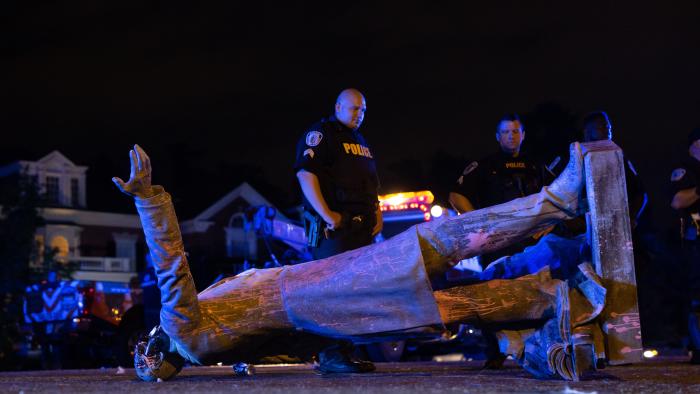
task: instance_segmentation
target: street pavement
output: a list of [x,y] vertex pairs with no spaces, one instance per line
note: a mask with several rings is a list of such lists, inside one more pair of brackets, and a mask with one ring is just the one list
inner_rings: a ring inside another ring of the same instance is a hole
[[269,365],[255,366],[256,372],[253,376],[243,377],[234,375],[231,366],[187,367],[172,381],[147,383],[138,380],[132,369],[109,369],[6,372],[0,373],[0,393],[74,393],[87,392],[140,394],[154,392],[185,393],[351,393],[423,393],[546,392],[573,393],[655,393],[700,392],[700,365],[689,365],[686,357],[658,357],[635,365],[612,367],[590,373],[579,382],[545,381],[535,379],[509,360],[501,370],[481,370],[481,361],[461,362],[420,362],[378,363],[376,372],[365,374],[317,375],[310,365]]

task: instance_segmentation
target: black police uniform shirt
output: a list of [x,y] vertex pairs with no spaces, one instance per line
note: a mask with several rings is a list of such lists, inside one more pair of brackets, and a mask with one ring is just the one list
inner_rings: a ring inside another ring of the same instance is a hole
[[[377,192],[379,185],[373,153],[362,134],[343,125],[332,115],[311,126],[298,141],[296,155],[295,171],[304,170],[314,174],[318,177],[322,194],[330,209],[340,213],[373,215],[377,206]],[[306,209],[313,209],[305,197],[304,201]]]
[[[700,162],[691,156],[687,156],[672,172],[670,181],[671,185],[671,197],[681,190],[697,187],[700,179]],[[697,240],[697,230],[700,226],[700,199],[693,204],[687,208],[680,210],[684,223],[684,238],[690,240]]]
[[639,221],[642,215],[648,211],[644,209],[646,204],[644,197],[646,190],[641,178],[630,160],[623,154],[623,159],[625,166],[625,171],[626,189],[629,207],[629,212],[631,219]]
[[514,199],[538,192],[542,185],[540,168],[525,155],[521,153],[516,157],[501,151],[488,156],[478,161],[473,161],[467,164],[451,191],[465,196],[478,209],[500,204]]

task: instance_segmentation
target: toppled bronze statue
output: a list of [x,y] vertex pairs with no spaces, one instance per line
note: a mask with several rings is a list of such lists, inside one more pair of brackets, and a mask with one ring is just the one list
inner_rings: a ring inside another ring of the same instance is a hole
[[253,269],[222,280],[197,294],[190,271],[170,195],[161,187],[151,185],[151,160],[137,144],[131,152],[131,172],[129,181],[112,178],[121,191],[134,197],[154,264],[162,299],[161,324],[135,348],[135,366],[138,376],[144,380],[169,379],[176,375],[186,360],[194,364],[249,362],[261,357],[286,351],[295,354],[321,351],[339,339],[361,341],[440,336],[447,324],[475,322],[492,323],[532,322],[531,326],[518,331],[500,331],[498,335],[501,348],[537,377],[574,380],[593,362],[583,348],[592,346],[595,328],[590,322],[599,314],[604,304],[605,290],[590,266],[584,263],[574,267],[568,278],[554,278],[549,266],[541,265],[524,276],[513,279],[493,272],[509,272],[508,267],[493,266],[486,270],[491,280],[434,291],[430,281],[440,277],[457,261],[501,248],[538,232],[557,222],[577,215],[583,186],[583,163],[579,143],[573,143],[568,167],[554,182],[536,194],[455,217],[421,223],[388,240],[327,258],[296,265],[259,270]]

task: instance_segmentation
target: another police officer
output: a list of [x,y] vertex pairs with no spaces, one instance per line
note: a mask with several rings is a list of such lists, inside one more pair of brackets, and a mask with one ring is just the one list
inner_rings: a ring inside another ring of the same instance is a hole
[[[624,157],[626,188],[628,200],[630,220],[633,229],[635,228],[646,208],[648,198],[641,179],[631,161]],[[612,140],[612,127],[607,113],[602,111],[595,111],[584,116],[583,123],[583,134],[584,142],[604,140]]]
[[[521,146],[525,137],[525,131],[518,115],[514,114],[509,114],[504,116],[499,120],[496,132],[496,139],[500,146],[500,151],[485,157],[480,160],[471,162],[466,165],[449,195],[449,201],[458,214],[499,204],[534,193],[543,186],[541,167],[521,152]],[[481,264],[485,266],[499,256],[482,256]],[[523,246],[516,246],[502,253],[509,255],[519,251]]]
[[[499,120],[496,132],[496,139],[500,146],[500,150],[477,161],[472,161],[465,167],[449,195],[449,202],[459,214],[499,204],[534,193],[543,186],[543,176],[541,168],[520,151],[525,137],[525,131],[518,114],[507,114]],[[481,327],[487,343],[485,367],[492,369],[501,368],[506,356],[500,353],[495,335],[488,327]],[[521,252],[525,247],[536,242],[537,236],[527,241],[520,242],[492,254],[485,254],[479,257],[480,264],[484,267],[501,257]]]
[[[303,193],[307,218],[310,223],[309,240],[316,241],[312,248],[314,258],[319,259],[371,244],[375,235],[382,230],[382,216],[378,206],[377,191],[379,185],[374,158],[374,154],[358,129],[362,123],[366,109],[366,103],[362,93],[355,89],[346,89],[341,92],[335,105],[335,115],[321,120],[308,129],[299,141],[297,147],[295,170]],[[314,225],[314,221],[322,225]]]
[[[335,106],[335,114],[311,126],[300,139],[297,145],[295,170],[304,196],[305,216],[305,228],[314,259],[319,259],[371,244],[375,235],[381,231],[383,222],[377,196],[379,184],[373,152],[358,130],[363,121],[367,103],[362,93],[355,89],[346,89],[339,94]],[[371,362],[353,359],[350,354],[355,350],[351,343],[341,341],[319,353],[319,370],[324,373],[339,372],[368,372],[375,369]]]
[[691,363],[700,364],[700,219],[700,128],[693,130],[688,137],[688,155],[671,174],[671,183],[673,194],[671,206],[680,213],[681,232],[683,239],[683,253],[685,260],[685,272],[680,274],[688,278],[689,303],[690,307],[688,318],[689,343],[692,354]]

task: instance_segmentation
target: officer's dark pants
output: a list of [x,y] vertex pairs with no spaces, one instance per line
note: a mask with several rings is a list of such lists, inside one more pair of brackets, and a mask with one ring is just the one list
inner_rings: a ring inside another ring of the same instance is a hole
[[373,243],[373,238],[371,234],[371,229],[351,229],[342,227],[333,231],[328,231],[329,238],[322,237],[318,247],[312,249],[312,253],[314,260],[325,258],[350,250],[356,249]]
[[687,285],[688,306],[689,306],[688,314],[689,348],[695,352],[700,352],[700,240],[694,241],[685,241],[684,248],[684,269],[682,274],[686,276],[688,280]]

